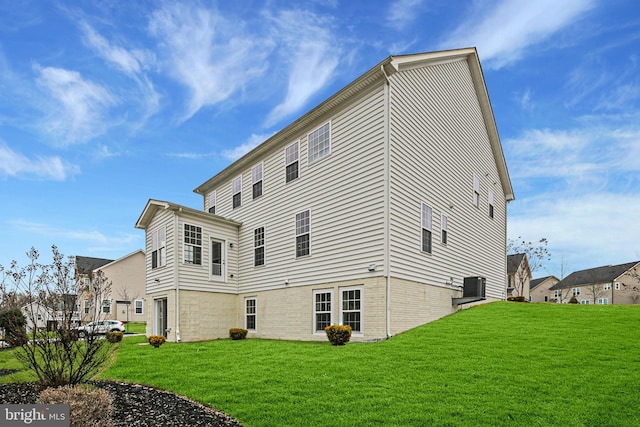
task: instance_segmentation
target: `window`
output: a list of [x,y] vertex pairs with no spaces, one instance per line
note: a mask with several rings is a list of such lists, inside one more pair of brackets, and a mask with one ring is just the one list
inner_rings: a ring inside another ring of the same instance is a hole
[[263,181],[263,163],[260,163],[252,168],[252,179],[253,185],[252,190],[252,194],[253,200],[261,196],[263,192],[262,179]]
[[554,298],[561,298],[562,296],[562,290],[554,290]]
[[599,298],[598,300],[598,304],[608,304],[608,298]]
[[84,280],[84,285],[88,287],[90,287],[91,281],[89,277],[85,277]]
[[544,302],[548,302],[549,300],[549,298],[546,294],[544,297]]
[[591,303],[590,302],[589,300],[581,300],[580,303],[581,304],[587,305]]
[[615,283],[615,290],[620,290],[620,283]]
[[342,325],[349,325],[354,333],[362,333],[362,315],[361,311],[362,303],[362,290],[358,288],[356,289],[348,289],[342,290],[342,301],[341,306]]
[[319,291],[314,291],[314,332],[324,332],[325,327],[332,325],[332,290],[321,290]]
[[611,288],[611,283],[605,283],[603,287],[604,290],[610,290]]
[[106,314],[110,314],[111,312],[111,300],[109,299],[103,299],[102,302],[102,313]]
[[242,180],[242,176],[237,176],[232,182],[232,195],[233,193],[232,201],[232,205],[234,209],[241,206],[241,202]]
[[331,149],[330,142],[330,123],[327,123],[314,131],[308,134],[308,163],[311,163],[324,157],[330,154]]
[[448,232],[448,218],[446,215],[442,215],[441,218],[441,243],[446,244],[447,244]]
[[202,261],[202,228],[194,225],[184,224],[184,263],[187,264],[201,265]]
[[255,331],[257,324],[257,302],[256,298],[245,298],[245,329]]
[[480,195],[480,181],[478,177],[474,175],[473,180],[473,204],[474,206],[479,207]]
[[573,288],[572,291],[572,295],[575,296],[580,295],[580,288]]
[[209,205],[208,211],[209,213],[214,214],[216,213],[216,191],[213,191],[213,192],[209,194],[208,201],[208,207]]
[[489,216],[490,218],[494,218],[494,194],[492,190],[489,190],[488,196],[489,210]]
[[306,256],[310,254],[310,214],[309,209],[296,215],[296,257]]
[[144,314],[143,313],[143,300],[135,300],[134,305],[134,310],[135,314],[140,315]]
[[89,314],[90,312],[90,305],[91,305],[90,301],[86,300],[84,302],[84,314]]
[[421,222],[422,226],[422,251],[428,253],[432,253],[432,208],[424,203],[422,205],[422,218]]
[[296,142],[285,149],[286,180],[287,183],[298,178],[299,174],[299,142]]
[[259,266],[264,265],[265,261],[265,249],[264,245],[265,241],[265,234],[264,227],[260,227],[254,230],[254,266]]
[[224,248],[224,243],[225,242],[211,239],[211,279],[216,280],[223,280],[223,268],[224,264],[223,260],[224,256],[223,252]]
[[158,268],[166,265],[166,231],[164,226],[163,226],[152,232],[152,269]]

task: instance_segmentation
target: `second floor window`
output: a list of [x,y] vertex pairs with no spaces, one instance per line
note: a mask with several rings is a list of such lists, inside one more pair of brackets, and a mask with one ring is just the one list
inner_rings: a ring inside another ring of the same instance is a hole
[[441,241],[443,244],[447,244],[448,238],[448,218],[446,215],[442,215],[441,218]]
[[311,163],[330,154],[331,148],[330,139],[330,122],[325,124],[308,135],[308,163]]
[[163,226],[152,232],[152,250],[151,254],[152,260],[152,269],[154,269],[166,265],[166,230],[164,226]]
[[186,224],[184,226],[184,260],[185,264],[202,265],[202,228],[194,225]]
[[238,176],[233,180],[232,185],[232,205],[234,209],[241,206],[241,202],[242,198],[241,199],[242,185],[242,176]]
[[208,211],[209,213],[214,214],[216,213],[216,191],[213,191],[213,192],[209,194],[208,201],[208,206],[209,204]]
[[265,252],[264,241],[265,243],[264,227],[260,227],[254,230],[254,266],[259,266],[264,265],[265,259]]
[[492,218],[494,217],[494,194],[492,190],[489,190],[488,197],[489,209],[488,214],[489,212],[489,217]]
[[263,192],[263,163],[260,163],[252,168],[252,180],[253,184],[252,188],[252,192],[253,200],[261,196]]
[[473,180],[473,205],[477,207],[479,207],[480,197],[480,181],[478,177],[474,175]]
[[426,253],[432,253],[432,208],[424,203],[422,205],[422,217],[421,221],[422,225],[422,251]]
[[285,164],[286,168],[285,172],[286,176],[286,182],[289,182],[298,178],[299,174],[299,142],[295,142],[297,143],[292,144],[285,149]]
[[296,215],[296,257],[300,257],[305,256],[310,254],[310,214],[309,209]]

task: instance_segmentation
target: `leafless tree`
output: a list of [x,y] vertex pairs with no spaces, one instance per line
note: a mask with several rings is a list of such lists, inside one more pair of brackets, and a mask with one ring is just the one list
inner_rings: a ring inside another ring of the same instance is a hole
[[[547,247],[549,241],[545,238],[542,238],[536,242],[524,240],[521,236],[516,239],[509,239],[507,246],[507,253],[511,255],[520,254],[525,254],[529,270],[517,268],[514,278],[515,283],[513,283],[516,295],[524,295],[524,290],[528,279],[532,278],[535,272],[542,268],[545,262],[550,260],[550,253]],[[529,271],[531,276],[529,276]]]
[[623,292],[627,293],[632,301],[633,304],[638,304],[640,301],[640,269],[637,265],[629,271],[630,278],[636,283],[621,283]]
[[125,301],[127,302],[126,315],[126,320],[128,323],[129,319],[129,315],[131,304],[131,302],[137,298],[138,298],[139,294],[138,292],[131,294],[128,288],[129,287],[124,286],[118,290],[118,296],[122,299],[120,300]]
[[[30,263],[24,267],[19,267],[17,262],[13,261],[8,269],[0,267],[4,273],[2,286],[24,296],[24,304],[21,308],[27,320],[28,328],[28,340],[18,349],[17,358],[35,373],[43,385],[52,386],[81,383],[90,379],[109,357],[114,348],[112,344],[96,334],[88,333],[85,339],[80,340],[74,327],[80,323],[79,306],[80,297],[86,290],[82,282],[75,278],[75,260],[71,257],[65,258],[58,250],[56,246],[52,246],[53,261],[49,264],[38,263],[39,253],[34,247],[27,253]],[[101,273],[94,275],[92,292],[99,296],[109,294],[111,284]],[[100,321],[100,310],[94,310],[92,321]]]

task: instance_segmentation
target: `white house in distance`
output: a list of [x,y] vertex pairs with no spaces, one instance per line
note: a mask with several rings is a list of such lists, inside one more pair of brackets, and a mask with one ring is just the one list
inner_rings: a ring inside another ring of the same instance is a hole
[[146,231],[147,334],[164,334],[172,341],[195,341],[228,337],[229,327],[245,327],[253,337],[280,339],[327,340],[323,328],[330,324],[349,324],[353,330],[352,341],[379,340],[453,313],[472,301],[505,299],[506,292],[506,209],[513,192],[476,49],[465,49],[389,57],[194,190],[204,198],[201,210],[150,199],[135,226]]

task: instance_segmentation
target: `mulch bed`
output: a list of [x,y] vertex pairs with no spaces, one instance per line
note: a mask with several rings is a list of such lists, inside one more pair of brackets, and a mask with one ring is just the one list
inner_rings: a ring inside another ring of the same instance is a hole
[[[108,391],[113,399],[112,421],[114,426],[224,426],[243,427],[238,421],[219,411],[171,393],[140,385],[112,382],[97,381],[92,384]],[[40,389],[36,383],[13,383],[11,384],[0,384],[0,404],[32,404],[36,403]]]

